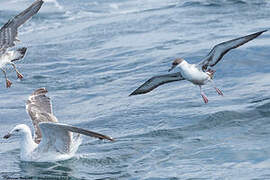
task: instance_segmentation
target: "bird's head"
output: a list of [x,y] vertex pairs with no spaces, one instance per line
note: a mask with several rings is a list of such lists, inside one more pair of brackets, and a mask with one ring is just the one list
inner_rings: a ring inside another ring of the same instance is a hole
[[185,60],[181,58],[178,58],[174,60],[171,67],[168,71],[170,72],[172,70],[176,67],[180,65],[181,65],[181,62],[182,64]]
[[29,132],[30,130],[28,126],[24,124],[18,124],[20,125],[16,125],[11,131],[6,134],[3,138],[6,139],[10,138],[12,136],[21,136]]

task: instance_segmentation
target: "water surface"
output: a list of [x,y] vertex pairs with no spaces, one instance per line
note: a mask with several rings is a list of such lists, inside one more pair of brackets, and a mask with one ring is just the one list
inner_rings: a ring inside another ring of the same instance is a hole
[[[46,87],[53,102],[54,113],[61,122],[79,126],[115,137],[117,141],[112,143],[84,137],[83,142],[74,158],[63,162],[47,163],[27,163],[19,161],[19,144],[16,139],[5,141],[0,139],[0,179],[17,178],[50,178],[97,179],[234,179],[270,179],[270,142],[269,138],[270,126],[270,36],[268,32],[251,42],[227,54],[215,68],[217,72],[215,78],[216,85],[224,92],[224,97],[219,97],[211,86],[203,87],[210,101],[206,106],[199,95],[199,88],[187,82],[176,82],[162,86],[147,95],[128,97],[128,95],[146,80],[155,75],[167,73],[173,59],[180,56],[191,62],[197,62],[206,55],[215,44],[251,33],[270,28],[270,2],[266,0],[186,0],[182,1],[170,0],[106,0],[92,1],[78,0],[74,1],[50,0],[44,4],[39,14],[21,28],[19,35],[22,42],[18,45],[28,47],[28,52],[23,61],[17,62],[18,67],[25,77],[22,81],[16,80],[16,76],[12,69],[8,68],[8,76],[13,82],[12,88],[6,90],[3,76],[0,77],[0,135],[2,136],[16,124],[23,123],[31,126],[31,122],[25,110],[25,103],[28,97],[36,88]],[[0,1],[0,25],[4,24],[10,17],[17,14],[33,1],[27,0]]]

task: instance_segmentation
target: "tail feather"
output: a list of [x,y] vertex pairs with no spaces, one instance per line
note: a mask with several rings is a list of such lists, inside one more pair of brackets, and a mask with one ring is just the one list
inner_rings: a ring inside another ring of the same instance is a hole
[[16,61],[21,59],[25,56],[27,49],[28,48],[24,47],[22,48],[16,49],[14,52],[13,58],[12,58],[11,62]]

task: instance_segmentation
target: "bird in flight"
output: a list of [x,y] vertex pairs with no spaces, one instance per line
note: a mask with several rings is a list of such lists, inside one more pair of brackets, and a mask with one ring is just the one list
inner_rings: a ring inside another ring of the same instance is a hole
[[98,133],[77,127],[65,124],[59,123],[58,122],[57,118],[53,115],[52,106],[50,98],[46,96],[47,90],[44,88],[39,88],[32,93],[29,97],[26,103],[26,110],[32,120],[35,132],[34,133],[34,140],[32,137],[31,130],[27,125],[23,124],[16,125],[12,130],[2,138],[7,139],[13,136],[18,136],[21,138],[20,141],[21,150],[20,157],[22,161],[33,161],[37,162],[56,161],[68,159],[74,155],[78,148],[81,142],[80,134],[100,139],[105,139],[110,141],[114,141],[114,139],[108,136]]
[[250,41],[268,30],[258,32],[228,41],[215,45],[209,53],[199,63],[195,64],[191,64],[182,58],[178,58],[174,60],[171,67],[169,71],[177,67],[179,68],[180,72],[175,73],[156,76],[153,77],[148,80],[138,88],[130,94],[130,96],[135,95],[148,93],[159,86],[167,83],[176,81],[187,80],[191,82],[196,85],[198,85],[200,89],[200,93],[203,99],[204,103],[208,103],[208,99],[202,89],[202,86],[210,82],[213,86],[218,94],[223,96],[222,91],[215,86],[213,78],[215,71],[209,67],[214,67],[222,58],[226,53],[232,49],[236,48]]
[[27,48],[25,47],[20,48],[13,50],[9,50],[9,49],[14,47],[16,42],[20,41],[17,37],[18,33],[18,28],[28,20],[39,11],[44,1],[40,0],[36,0],[34,3],[22,12],[13,18],[11,19],[5,24],[1,27],[0,32],[0,67],[2,71],[4,74],[6,82],[6,86],[7,88],[11,87],[12,82],[7,78],[7,76],[6,72],[3,67],[7,64],[11,64],[16,72],[18,78],[21,79],[23,78],[23,75],[19,72],[14,63],[14,62],[23,58],[26,52]]

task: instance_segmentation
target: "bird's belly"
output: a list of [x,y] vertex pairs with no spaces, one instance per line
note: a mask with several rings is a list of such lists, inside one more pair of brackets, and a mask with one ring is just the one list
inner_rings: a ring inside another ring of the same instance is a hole
[[210,77],[205,73],[197,70],[195,71],[184,71],[181,73],[184,78],[189,81],[193,83],[193,84],[200,85],[204,85],[209,79]]
[[9,57],[5,54],[1,56],[0,59],[0,67],[2,68],[3,67],[9,62],[8,58]]

